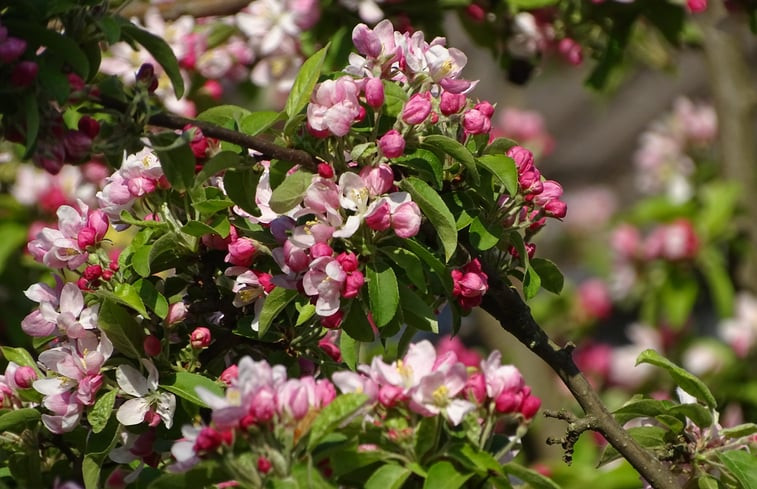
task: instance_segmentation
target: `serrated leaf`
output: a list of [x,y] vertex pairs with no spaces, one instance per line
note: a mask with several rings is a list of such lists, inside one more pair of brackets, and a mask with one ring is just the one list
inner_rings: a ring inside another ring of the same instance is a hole
[[105,299],[100,306],[98,317],[98,326],[106,335],[118,352],[134,359],[138,359],[142,357],[142,346],[144,337],[144,333],[143,329],[129,313],[122,307],[109,299]]
[[399,296],[397,280],[393,269],[385,263],[381,261],[370,261],[366,267],[366,279],[368,287],[370,307],[376,326],[380,328],[387,325],[396,314],[399,303]]
[[636,361],[636,365],[642,363],[646,363],[657,366],[666,370],[673,378],[677,385],[686,392],[701,401],[710,408],[714,410],[717,406],[717,402],[708,387],[698,378],[689,372],[675,364],[652,349],[647,349],[640,354]]
[[325,435],[335,430],[343,422],[358,411],[368,401],[368,396],[361,393],[347,393],[336,397],[330,404],[323,408],[311,425],[307,446],[309,452],[315,448]]
[[479,185],[480,181],[480,176],[476,165],[476,161],[472,153],[461,143],[447,136],[433,134],[426,136],[423,140],[423,145],[439,149],[461,163],[469,173],[473,185]]
[[465,482],[474,474],[469,473],[467,474],[460,473],[453,464],[447,461],[442,461],[436,463],[429,468],[427,472],[427,476],[422,489],[457,489],[464,486]]
[[304,62],[297,75],[291,89],[285,105],[285,114],[291,119],[301,111],[307,104],[320,75],[321,71],[329,46],[329,44],[315,53]]
[[397,489],[401,488],[404,482],[412,472],[410,470],[402,466],[395,464],[386,464],[378,468],[368,479],[365,483],[364,489]]
[[287,176],[282,183],[273,190],[269,203],[270,209],[277,213],[283,214],[289,211],[297,205],[301,203],[307,190],[313,181],[314,174],[308,172],[303,170],[298,170]]
[[115,389],[107,392],[103,395],[99,397],[91,409],[87,413],[87,419],[91,426],[92,431],[95,433],[101,432],[106,426],[112,414],[116,398],[118,391]]
[[260,337],[264,336],[272,324],[274,320],[294,298],[298,296],[298,292],[295,290],[286,289],[282,287],[275,287],[266,298],[263,306],[260,312],[258,335]]
[[186,372],[177,372],[171,375],[165,375],[161,377],[161,382],[160,387],[172,393],[181,398],[201,407],[208,407],[196,393],[196,387],[202,387],[214,394],[220,397],[224,395],[222,387],[211,379],[203,375]]
[[437,192],[425,182],[415,177],[408,177],[401,180],[399,185],[401,189],[406,191],[411,195],[412,199],[419,207],[424,216],[425,216],[436,230],[444,250],[445,257],[445,261],[448,261],[456,251],[458,238],[455,218]]
[[478,163],[496,177],[505,188],[510,195],[516,195],[518,191],[518,172],[514,161],[509,157],[503,154],[485,154],[477,159]]
[[564,278],[558,267],[551,261],[547,259],[537,257],[530,260],[530,265],[539,276],[541,281],[541,287],[558,295],[561,292],[564,285]]
[[123,38],[132,40],[143,46],[162,67],[172,84],[176,98],[179,99],[184,95],[184,83],[175,54],[165,40],[149,32],[138,27],[127,20],[122,19],[121,30]]

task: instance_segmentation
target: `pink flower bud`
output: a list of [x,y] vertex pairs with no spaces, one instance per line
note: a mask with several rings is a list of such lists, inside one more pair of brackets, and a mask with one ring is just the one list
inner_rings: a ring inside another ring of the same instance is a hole
[[218,101],[222,96],[224,91],[222,85],[218,81],[214,80],[207,80],[200,90],[201,92],[206,94],[214,100]]
[[570,38],[563,38],[558,45],[558,52],[571,64],[575,66],[580,65],[583,59],[582,48],[576,41]]
[[127,483],[125,480],[126,475],[125,471],[121,470],[120,468],[116,468],[108,477],[105,482],[105,489],[124,489],[127,487]]
[[418,234],[421,225],[422,215],[418,206],[415,202],[409,201],[401,204],[397,207],[391,217],[391,225],[397,236],[405,239],[410,238]]
[[521,173],[518,178],[520,187],[523,192],[529,194],[540,194],[543,190],[543,184],[539,170],[532,166],[530,169]]
[[95,119],[89,116],[84,115],[79,121],[78,124],[78,129],[86,135],[92,140],[99,134],[100,128],[100,123]]
[[277,286],[273,282],[273,276],[266,272],[259,272],[255,271],[255,273],[261,286],[262,286],[265,293],[268,294]]
[[89,282],[83,277],[82,277],[77,280],[77,286],[80,290],[84,291],[88,291],[89,289]]
[[102,267],[99,265],[90,265],[86,267],[82,276],[88,280],[88,281],[92,281],[98,279],[102,274]]
[[269,459],[264,456],[260,456],[257,461],[257,467],[258,471],[264,475],[268,474],[272,468],[272,463]]
[[342,357],[341,352],[338,346],[324,337],[318,343],[319,348],[325,352],[334,362],[338,363],[342,363]]
[[546,215],[556,218],[561,219],[565,217],[567,213],[567,204],[560,200],[552,200],[545,205],[544,208]]
[[88,157],[91,150],[92,143],[92,139],[83,132],[78,130],[74,131],[66,131],[63,138],[63,142],[66,154],[66,158],[68,161],[77,162],[81,161]]
[[130,194],[134,197],[141,197],[147,194],[154,192],[156,188],[156,182],[150,178],[140,177],[136,177],[128,180],[126,184]]
[[611,247],[618,256],[624,259],[632,259],[638,255],[641,247],[641,237],[637,228],[628,224],[622,224],[613,231],[610,239]]
[[7,37],[0,45],[0,61],[6,64],[10,64],[20,58],[26,50],[27,44],[25,40],[14,37]]
[[228,262],[234,265],[241,266],[248,266],[252,264],[254,255],[257,250],[253,239],[242,237],[229,244],[228,249],[228,253],[225,259]]
[[306,270],[311,260],[310,259],[305,251],[292,244],[289,240],[284,242],[283,250],[284,252],[284,259],[285,263],[293,272],[298,273],[302,272]]
[[474,106],[474,109],[482,113],[485,117],[490,118],[493,116],[495,109],[491,103],[487,101],[481,101]]
[[345,280],[342,287],[342,297],[347,298],[353,298],[358,296],[360,290],[365,282],[364,274],[358,270],[356,270],[348,275]]
[[491,119],[483,114],[483,113],[476,109],[472,109],[467,111],[463,114],[462,123],[464,130],[467,134],[486,134],[491,128]]
[[329,257],[333,255],[333,249],[326,243],[320,242],[314,244],[310,249],[310,254],[312,258]]
[[541,206],[545,206],[549,202],[560,198],[563,193],[563,188],[559,183],[553,180],[546,180],[542,182],[543,184],[543,188],[542,192],[535,196],[533,199],[534,204]]
[[690,12],[695,13],[700,13],[706,10],[708,6],[708,0],[687,0],[686,5]]
[[507,150],[506,155],[514,160],[519,173],[521,173],[529,169],[533,166],[533,154],[527,149],[523,147],[519,146],[513,146]]
[[383,231],[389,228],[391,225],[390,204],[385,200],[381,200],[379,204],[369,214],[365,216],[364,220],[367,226],[376,231]]
[[378,57],[381,53],[382,49],[382,45],[376,33],[364,24],[360,23],[354,28],[352,34],[352,40],[358,52],[363,55],[374,58]]
[[316,399],[317,407],[323,407],[329,404],[333,401],[336,396],[336,391],[334,386],[329,380],[325,379],[321,379],[316,382],[315,389],[315,395]]
[[206,158],[209,147],[209,142],[202,132],[201,129],[188,123],[183,129],[184,133],[189,142],[189,145],[196,159],[202,159]]
[[385,384],[379,388],[378,399],[381,404],[389,408],[393,407],[393,406],[403,398],[403,389],[397,386],[389,384]]
[[330,164],[326,163],[318,163],[318,174],[323,178],[330,179],[334,177],[334,169]]
[[425,121],[431,111],[432,107],[430,99],[430,93],[426,92],[414,94],[406,103],[401,114],[402,120],[408,124],[419,124]]
[[442,114],[447,116],[458,113],[465,106],[467,99],[464,94],[456,94],[446,91],[441,94],[441,98],[439,107]]
[[103,269],[102,278],[106,281],[107,281],[111,280],[114,274],[114,272],[113,271],[109,269],[105,269],[104,271]]
[[143,349],[146,355],[150,357],[155,357],[159,355],[161,351],[161,342],[156,336],[152,335],[147,335],[143,341]]
[[155,91],[158,87],[158,78],[156,77],[153,65],[149,63],[143,63],[140,67],[136,75],[136,79],[137,83],[145,87],[147,91],[151,93]]
[[15,370],[13,379],[15,383],[19,388],[23,389],[27,389],[31,387],[33,383],[37,378],[37,373],[32,367],[28,366],[20,366]]
[[219,432],[213,428],[209,427],[203,427],[197,437],[194,446],[194,452],[201,454],[211,452],[215,450],[221,446],[223,439]]
[[219,378],[222,382],[228,386],[232,384],[238,377],[238,367],[236,364],[232,364],[224,370],[221,374]]
[[[66,76],[68,80],[70,89],[72,93],[75,93],[84,91],[86,87],[86,83],[78,74],[74,73],[68,73]],[[89,118],[89,116],[84,116],[81,118]]]
[[350,273],[357,271],[359,265],[357,257],[354,253],[347,253],[343,252],[336,257],[336,259],[342,268],[345,272]]
[[523,394],[521,391],[505,390],[495,399],[495,408],[497,412],[504,413],[512,413],[517,411],[521,406],[523,399]]
[[340,310],[335,313],[329,316],[321,318],[321,324],[325,327],[331,329],[336,329],[340,326],[344,316],[343,312]]
[[530,390],[527,386],[523,391],[528,391],[521,404],[519,408],[519,412],[527,419],[531,419],[537,413],[540,408],[541,404],[541,400],[537,397],[531,395]]
[[90,246],[92,246],[96,243],[95,234],[96,234],[94,229],[89,227],[83,227],[79,232],[77,236],[77,244],[81,250],[84,250]]
[[15,86],[23,88],[32,84],[36,78],[39,70],[39,67],[37,63],[33,61],[20,61],[13,69],[11,75],[11,83]]
[[472,396],[480,405],[486,398],[486,378],[482,373],[476,372],[468,377],[465,388],[465,391],[470,398]]
[[380,107],[384,104],[385,97],[383,84],[381,79],[372,77],[367,79],[365,83],[364,90],[367,104],[373,108],[376,109]]
[[378,141],[378,145],[383,155],[388,158],[396,158],[403,155],[405,147],[405,141],[401,134],[396,130],[392,129],[383,135]]
[[393,172],[390,166],[384,163],[379,163],[381,164],[372,167],[368,166],[364,167],[360,172],[360,176],[364,181],[369,190],[370,194],[373,196],[381,195],[389,191],[392,187],[394,183],[394,177]]
[[102,210],[98,209],[89,213],[87,217],[87,228],[91,228],[94,232],[95,242],[98,242],[102,240],[106,234],[109,228],[109,218]]
[[474,3],[469,5],[465,8],[465,12],[471,20],[477,22],[481,22],[485,19],[486,13],[482,6]]
[[207,348],[211,341],[211,333],[209,329],[205,327],[196,327],[190,335],[190,343],[192,348],[199,349]]
[[167,317],[166,318],[166,324],[171,325],[178,323],[182,321],[186,318],[188,311],[186,304],[182,301],[170,304]]
[[591,279],[584,282],[579,286],[578,293],[579,304],[582,309],[590,318],[605,319],[609,317],[612,311],[612,301],[607,286],[600,279]]

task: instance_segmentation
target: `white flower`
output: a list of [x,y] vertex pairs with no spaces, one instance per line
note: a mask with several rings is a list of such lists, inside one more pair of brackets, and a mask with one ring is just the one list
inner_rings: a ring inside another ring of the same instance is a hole
[[158,391],[158,372],[152,361],[142,358],[142,363],[149,373],[146,379],[139,370],[125,364],[121,365],[117,368],[116,375],[119,386],[125,393],[134,397],[126,401],[119,409],[116,416],[119,422],[127,426],[139,424],[145,420],[145,416],[154,409],[167,428],[171,429],[176,404],[176,400],[173,394]]

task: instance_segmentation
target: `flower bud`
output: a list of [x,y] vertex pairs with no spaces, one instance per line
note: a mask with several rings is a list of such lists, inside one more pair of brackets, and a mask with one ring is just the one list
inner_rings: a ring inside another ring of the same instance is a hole
[[446,91],[441,93],[441,96],[439,108],[442,113],[447,116],[458,113],[465,106],[467,99],[464,94],[457,94]]
[[272,468],[272,463],[269,459],[264,456],[260,456],[257,461],[257,468],[260,473],[264,475],[268,474]]
[[211,341],[211,333],[209,329],[205,327],[197,327],[190,335],[190,343],[193,349],[200,349],[207,348]]
[[389,191],[392,187],[394,183],[394,177],[393,172],[390,166],[384,163],[380,163],[379,165],[373,166],[367,166],[362,169],[359,174],[365,183],[371,195],[376,196],[381,195]]
[[326,243],[319,242],[314,244],[310,249],[310,254],[312,258],[329,257],[333,255],[333,249]]
[[533,154],[527,149],[521,146],[513,146],[507,150],[506,155],[514,160],[519,173],[521,173],[529,169],[533,166]]
[[700,13],[706,10],[708,6],[708,0],[687,0],[686,5],[690,12],[695,13]]
[[392,227],[398,237],[406,239],[417,235],[420,229],[422,215],[418,206],[415,202],[409,201],[401,204],[397,207],[391,217],[392,221]]
[[477,110],[485,116],[485,117],[490,118],[493,116],[495,109],[491,103],[487,101],[481,101],[474,106],[474,109]]
[[89,116],[84,115],[79,121],[78,124],[78,129],[92,140],[99,134],[100,128],[100,123],[95,119]]
[[236,364],[232,364],[232,365],[226,368],[221,374],[219,378],[224,384],[229,385],[238,378],[238,367]]
[[348,275],[345,280],[342,287],[342,297],[349,299],[359,296],[359,292],[365,282],[364,274],[358,270],[356,270]]
[[376,109],[380,107],[384,104],[385,97],[382,79],[373,77],[366,80],[364,90],[367,104],[373,108]]
[[519,412],[527,419],[531,419],[538,411],[541,405],[541,400],[537,397],[531,395],[529,388],[524,388],[524,391],[528,391],[519,408]]
[[318,173],[321,177],[326,179],[330,179],[334,177],[334,169],[330,164],[326,163],[318,163]]
[[241,266],[248,266],[252,263],[254,254],[257,251],[253,240],[245,237],[241,237],[228,245],[228,253],[225,259],[228,262],[234,265]]
[[156,336],[152,335],[147,335],[143,341],[143,349],[145,353],[148,357],[154,357],[159,355],[161,351],[161,342]]
[[376,33],[364,24],[360,23],[354,28],[352,34],[352,40],[358,52],[363,55],[374,58],[378,57],[381,53],[382,49],[382,45]]
[[63,138],[63,142],[67,161],[77,162],[81,161],[88,157],[91,150],[92,140],[89,136],[82,131],[78,130],[73,131],[66,131]]
[[364,220],[367,226],[376,231],[383,231],[389,228],[391,224],[390,205],[386,200],[382,199],[374,208],[370,213],[365,216]]
[[472,109],[467,111],[463,114],[462,123],[465,133],[470,134],[486,134],[491,128],[491,119],[477,109]]
[[575,66],[580,65],[583,59],[582,48],[576,41],[570,38],[563,38],[558,45],[558,52],[571,64]]
[[25,40],[14,37],[9,37],[0,44],[0,61],[6,64],[10,64],[20,58],[26,50],[27,44]]
[[425,121],[431,111],[432,107],[430,99],[430,93],[426,92],[422,94],[418,93],[413,95],[406,103],[401,114],[402,120],[408,124],[419,124]]
[[37,374],[33,367],[27,366],[20,366],[15,370],[13,379],[15,383],[19,388],[23,389],[27,389],[31,387],[33,383],[37,378]]
[[383,155],[388,158],[396,158],[403,155],[405,147],[405,141],[401,134],[396,130],[392,129],[383,135],[378,141],[378,145]]
[[11,83],[15,86],[23,88],[32,84],[36,78],[39,70],[39,67],[37,63],[33,61],[20,61],[13,69],[11,75]]
[[149,63],[143,63],[140,67],[136,75],[136,79],[137,83],[145,87],[146,87],[147,91],[151,93],[155,91],[158,87],[158,78],[156,77],[153,65]]
[[98,279],[102,274],[102,267],[99,265],[90,265],[85,268],[83,275],[88,281],[92,281]]
[[340,326],[344,316],[343,312],[340,310],[335,313],[329,316],[321,318],[321,324],[325,327],[331,329],[336,329]]
[[350,273],[357,271],[359,264],[356,255],[353,253],[345,253],[343,252],[336,257],[336,259],[339,263],[342,268],[345,272]]

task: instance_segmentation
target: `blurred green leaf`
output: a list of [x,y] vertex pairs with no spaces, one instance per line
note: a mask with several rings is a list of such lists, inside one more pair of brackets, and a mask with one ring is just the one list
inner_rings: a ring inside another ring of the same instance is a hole
[[649,349],[642,352],[636,360],[636,365],[642,363],[646,363],[657,366],[666,370],[671,375],[678,386],[686,392],[704,403],[711,409],[716,409],[717,403],[709,389],[701,380],[689,372],[675,364],[652,349]]

